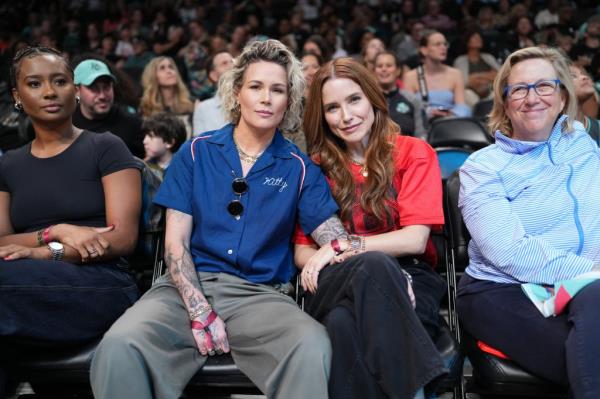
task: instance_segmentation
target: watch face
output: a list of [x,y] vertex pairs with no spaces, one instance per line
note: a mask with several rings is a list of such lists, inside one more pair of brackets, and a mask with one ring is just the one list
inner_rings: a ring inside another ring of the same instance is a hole
[[63,245],[61,243],[57,242],[52,242],[48,243],[48,245],[51,249],[56,250],[61,250],[63,249]]

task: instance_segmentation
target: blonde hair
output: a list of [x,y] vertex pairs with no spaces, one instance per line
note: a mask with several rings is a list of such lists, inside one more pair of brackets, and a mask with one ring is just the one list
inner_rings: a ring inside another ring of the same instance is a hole
[[513,133],[512,124],[505,111],[505,98],[504,91],[513,67],[520,62],[531,59],[542,59],[547,61],[553,66],[558,78],[561,82],[560,87],[566,93],[565,107],[560,111],[568,116],[565,125],[563,129],[568,132],[573,130],[573,122],[576,118],[578,105],[574,87],[567,60],[556,48],[527,47],[516,51],[509,55],[500,69],[494,81],[493,88],[494,99],[492,111],[491,110],[489,121],[490,132],[494,135],[494,132],[499,131],[503,134],[511,137]]
[[159,65],[162,61],[167,60],[175,67],[177,82],[175,88],[176,93],[173,104],[170,111],[175,114],[182,114],[191,113],[194,107],[193,103],[190,99],[190,94],[177,69],[175,62],[171,57],[163,56],[158,56],[151,60],[144,69],[141,80],[144,91],[140,103],[140,110],[142,115],[146,117],[167,110],[161,92],[157,77],[157,70]]
[[241,115],[240,107],[236,97],[243,83],[245,72],[250,64],[261,61],[271,62],[282,66],[287,71],[288,106],[279,127],[283,132],[290,133],[296,132],[300,126],[303,106],[302,101],[305,83],[300,62],[288,48],[279,41],[271,39],[264,41],[256,41],[249,43],[235,60],[233,68],[223,74],[220,79],[218,92],[221,98],[225,118],[235,125],[239,122]]

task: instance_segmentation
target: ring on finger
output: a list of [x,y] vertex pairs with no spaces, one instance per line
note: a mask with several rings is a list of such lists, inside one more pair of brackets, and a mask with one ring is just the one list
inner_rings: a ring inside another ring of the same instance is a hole
[[223,350],[221,349],[216,349],[216,354],[219,355],[223,354]]
[[215,351],[213,350],[211,350],[207,353],[211,356],[215,355]]

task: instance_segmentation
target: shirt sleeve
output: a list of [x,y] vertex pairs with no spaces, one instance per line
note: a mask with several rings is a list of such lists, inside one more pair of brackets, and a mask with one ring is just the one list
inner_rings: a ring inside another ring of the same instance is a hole
[[303,245],[315,245],[315,243],[313,239],[302,231],[302,229],[299,224],[296,224],[294,233],[292,238],[292,242],[296,244]]
[[303,230],[306,234],[310,234],[320,225],[336,213],[338,209],[337,205],[331,194],[329,186],[320,168],[307,158],[302,156],[303,163],[306,171],[303,186],[301,190],[298,206],[298,221]]
[[412,146],[406,146],[400,149],[400,153],[410,152],[409,159],[402,177],[401,187],[398,193],[397,198],[401,226],[416,225],[431,225],[434,230],[440,230],[444,222],[442,199],[441,173],[435,151],[428,144],[421,140],[411,138]]
[[206,127],[204,123],[203,107],[202,103],[198,103],[195,107],[193,115],[193,137],[197,136],[206,131]]
[[191,152],[192,141],[190,140],[183,144],[174,156],[165,174],[165,177],[154,199],[154,203],[169,208],[191,215],[192,213],[192,202],[193,198],[192,194],[193,178],[193,160]]
[[526,232],[517,214],[513,211],[512,206],[506,196],[504,187],[498,173],[470,159],[460,169],[460,184],[459,207],[474,244],[489,264],[520,281],[544,284],[550,284],[589,271],[593,266],[593,261],[566,251],[556,249],[546,241]]
[[111,133],[105,132],[107,133],[92,133],[96,143],[94,147],[98,150],[98,166],[102,177],[121,170],[129,168],[141,169],[141,164],[137,162],[121,138]]

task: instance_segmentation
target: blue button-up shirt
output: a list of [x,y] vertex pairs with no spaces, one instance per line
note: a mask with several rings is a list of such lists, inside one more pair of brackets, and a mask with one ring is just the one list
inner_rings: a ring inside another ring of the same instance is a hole
[[591,269],[595,262],[600,262],[600,151],[579,122],[574,122],[574,132],[563,132],[562,126],[566,116],[561,116],[546,142],[527,142],[515,140],[496,132],[496,143],[472,154],[460,170],[461,187],[459,205],[472,239],[469,244],[470,263],[465,272],[475,278],[506,283],[528,282],[546,284],[572,278]]
[[238,198],[231,187],[234,178],[243,176],[238,153],[233,140],[233,125],[228,125],[219,130],[209,132],[185,143],[174,156],[164,180],[154,200],[158,204],[193,216],[194,221],[190,247],[193,260],[198,271],[230,273],[256,283],[276,283],[289,281],[293,273],[293,259],[291,237],[297,220],[305,232],[310,233],[337,211],[337,205],[332,197],[327,183],[319,168],[277,131],[271,143],[246,176],[249,189],[239,197],[245,210],[238,219],[234,217],[226,209],[230,201]]

